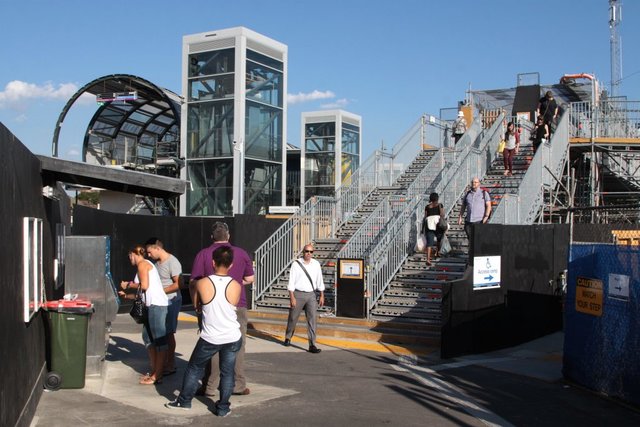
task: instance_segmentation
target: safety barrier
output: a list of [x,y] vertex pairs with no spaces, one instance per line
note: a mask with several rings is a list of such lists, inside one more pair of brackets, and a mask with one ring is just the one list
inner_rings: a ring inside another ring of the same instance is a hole
[[605,244],[575,244],[571,244],[565,305],[563,375],[572,381],[613,398],[617,398],[636,405],[640,405],[640,366],[636,356],[640,350],[640,340],[637,329],[640,306],[637,296],[640,289],[637,279],[640,266],[640,247]]

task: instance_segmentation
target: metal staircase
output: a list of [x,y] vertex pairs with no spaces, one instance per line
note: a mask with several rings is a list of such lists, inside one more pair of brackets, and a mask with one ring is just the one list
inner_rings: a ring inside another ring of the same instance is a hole
[[[373,216],[385,222],[393,217],[393,211],[398,209],[404,199],[402,195],[431,161],[438,150],[430,149],[421,152],[397,179],[393,186],[383,187],[378,187],[369,193],[352,215],[338,227],[334,237],[314,238],[314,258],[318,260],[322,266],[325,288],[325,306],[319,310],[323,311],[331,311],[335,309],[334,286],[337,255],[347,241],[361,228],[365,221]],[[262,309],[289,309],[289,296],[286,289],[289,278],[289,268],[287,267],[261,298],[255,301],[256,307]],[[384,223],[373,232],[382,232]],[[394,200],[393,196],[400,196]]]

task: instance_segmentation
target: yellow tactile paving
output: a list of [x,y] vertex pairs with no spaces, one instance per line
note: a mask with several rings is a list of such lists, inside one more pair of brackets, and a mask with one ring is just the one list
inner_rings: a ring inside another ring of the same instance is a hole
[[[431,354],[439,350],[436,348],[431,348],[421,347],[413,348],[378,342],[368,342],[338,339],[322,337],[317,337],[317,343],[326,346],[342,349],[353,349],[377,352],[382,353],[388,353],[400,356],[425,356]],[[259,337],[268,337],[280,341],[284,341],[284,336],[271,334],[265,332],[249,330],[248,335]],[[195,316],[181,313],[179,316],[179,321],[194,322],[198,322]],[[305,346],[307,343],[307,338],[301,338],[294,336],[291,342]]]

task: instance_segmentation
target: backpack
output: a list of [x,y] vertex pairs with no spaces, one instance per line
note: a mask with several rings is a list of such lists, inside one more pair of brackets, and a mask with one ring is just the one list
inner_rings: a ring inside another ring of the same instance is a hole
[[[483,192],[483,198],[485,195],[489,197],[489,201],[491,201],[491,197],[488,190],[484,187],[479,187]],[[466,204],[467,197],[472,190],[470,188],[465,194],[463,198],[463,204],[467,205]]]

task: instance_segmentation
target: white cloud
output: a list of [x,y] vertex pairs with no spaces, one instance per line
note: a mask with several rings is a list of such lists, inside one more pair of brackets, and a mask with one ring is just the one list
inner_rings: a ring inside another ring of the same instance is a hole
[[72,157],[79,157],[81,153],[79,152],[81,151],[76,148],[71,148],[66,152],[67,156]]
[[27,115],[23,114],[17,115],[14,119],[16,122],[21,123],[25,122],[28,118]]
[[349,101],[345,98],[341,98],[343,99],[336,100],[335,102],[321,105],[321,108],[326,109],[338,109],[346,107],[349,103]]
[[5,87],[3,91],[0,91],[0,107],[5,107],[22,106],[30,100],[38,99],[67,100],[78,90],[78,86],[72,83],[62,83],[55,86],[49,82],[42,85],[20,81],[21,80],[15,80],[8,83]]
[[331,91],[323,91],[315,90],[309,93],[304,93],[300,92],[296,94],[288,94],[287,98],[288,104],[294,104],[312,101],[322,99],[330,99],[335,97],[335,94]]

